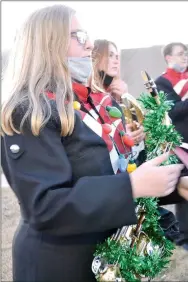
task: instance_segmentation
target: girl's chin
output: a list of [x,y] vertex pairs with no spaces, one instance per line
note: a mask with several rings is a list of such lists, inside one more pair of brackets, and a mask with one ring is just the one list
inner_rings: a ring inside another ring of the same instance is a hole
[[118,74],[117,70],[115,73],[115,71],[111,71],[108,75],[112,77],[116,77]]

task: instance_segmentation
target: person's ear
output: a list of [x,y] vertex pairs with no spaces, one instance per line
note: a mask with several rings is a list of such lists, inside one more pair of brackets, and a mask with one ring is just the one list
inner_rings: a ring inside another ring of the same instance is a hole
[[168,55],[164,57],[166,58],[165,59],[167,63],[171,63],[172,57],[173,56]]

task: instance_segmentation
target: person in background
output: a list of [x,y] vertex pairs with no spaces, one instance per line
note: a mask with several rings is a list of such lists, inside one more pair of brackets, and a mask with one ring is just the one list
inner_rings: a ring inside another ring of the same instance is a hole
[[[121,102],[121,95],[128,93],[128,86],[120,77],[120,56],[119,51],[115,43],[111,41],[103,39],[99,39],[94,41],[94,48],[92,53],[93,63],[93,68],[94,70],[93,75],[96,85],[101,89],[109,93],[116,102],[119,103]],[[134,148],[132,148],[135,156],[140,162],[145,160],[144,143],[145,135],[143,130],[143,126],[136,122],[137,130],[135,130],[134,124],[126,124],[127,132],[132,132],[131,136],[133,137],[135,144]]]
[[[170,194],[177,193],[176,187],[183,165],[176,164],[163,167],[158,166],[170,156],[165,154],[145,163],[128,175],[126,168],[126,159],[130,152],[130,147],[127,143],[126,129],[122,116],[122,112],[118,110],[117,105],[110,96],[102,91],[94,92],[94,84],[88,85],[88,80],[92,72],[92,64],[91,55],[93,46],[86,31],[81,25],[74,10],[62,5],[56,5],[43,8],[31,14],[22,27],[10,55],[3,88],[8,98],[4,101],[1,114],[2,134],[1,140],[2,152],[2,168],[11,188],[14,192],[20,205],[21,217],[20,223],[14,237],[12,258],[13,264],[13,281],[36,282],[96,282],[95,277],[92,272],[91,267],[97,243],[103,242],[119,228],[128,225],[136,224],[137,220],[135,212],[135,199],[142,197],[161,197],[167,199]],[[112,135],[108,136],[115,121],[117,126]],[[125,161],[124,166],[120,166],[122,157]],[[119,130],[124,133],[125,139],[119,134]]]
[[[163,49],[163,56],[166,63],[167,67],[166,71],[155,80],[156,85],[159,91],[164,91],[167,95],[167,99],[172,101],[175,103],[169,113],[171,119],[173,124],[178,132],[180,133],[183,138],[182,148],[188,153],[188,47],[184,44],[180,42],[173,42],[166,45]],[[180,235],[177,240],[176,243],[183,246],[188,251],[188,201],[184,201],[176,205],[176,215],[179,222],[180,228]],[[188,176],[188,170],[185,168],[181,175]]]
[[120,101],[122,94],[127,93],[128,91],[128,86],[120,77],[120,55],[117,47],[115,43],[111,41],[103,39],[99,39],[94,41],[94,48],[92,53],[94,73],[94,78],[96,83],[100,88],[113,95],[113,97],[117,100],[115,101]]
[[174,105],[169,113],[170,117],[178,132],[179,131],[183,138],[183,142],[188,146],[188,128],[184,125],[188,124],[188,101],[187,97],[188,93],[188,72],[187,68],[188,64],[188,47],[182,43],[175,42],[167,45],[163,48],[163,56],[166,63],[167,67],[166,71],[155,80],[155,82],[159,91],[164,91],[167,95],[167,99],[173,101]]

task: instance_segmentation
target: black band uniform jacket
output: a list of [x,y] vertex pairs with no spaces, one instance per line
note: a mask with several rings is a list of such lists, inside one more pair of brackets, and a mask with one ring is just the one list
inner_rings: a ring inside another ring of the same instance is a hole
[[[119,132],[125,129],[124,118],[109,118],[105,106],[111,106],[120,107],[105,93],[90,93],[87,87],[77,85],[75,93],[82,106],[80,110],[75,110],[75,125],[72,135],[64,137],[60,137],[60,124],[52,95],[51,99],[52,109],[52,117],[46,126],[41,131],[38,137],[34,136],[27,122],[24,127],[24,133],[11,136],[2,136],[2,166],[5,175],[20,204],[21,220],[13,241],[13,280],[28,282],[40,281],[59,282],[88,282],[95,281],[91,268],[96,243],[102,242],[118,228],[127,225],[131,225],[137,223],[130,179],[127,172],[119,173],[118,168],[119,153],[127,155],[131,149],[123,144]],[[24,114],[21,107],[14,114],[14,124],[19,124]],[[112,125],[112,132],[106,135],[103,129],[104,122]]]

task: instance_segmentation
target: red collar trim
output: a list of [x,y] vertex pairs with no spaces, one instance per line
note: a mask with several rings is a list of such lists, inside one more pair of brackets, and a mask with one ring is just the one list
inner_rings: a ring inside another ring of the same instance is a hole
[[73,91],[75,94],[79,99],[80,100],[83,102],[87,102],[87,99],[89,95],[91,90],[90,89],[90,88],[78,83],[73,83],[72,85]]
[[[89,86],[88,88],[81,84],[77,83],[73,83],[72,85],[73,91],[77,97],[78,97],[80,101],[85,102],[87,102],[87,99],[89,95],[91,90],[90,90]],[[56,94],[49,91],[47,91],[46,94],[47,95],[49,99],[54,100],[55,100],[55,98]]]
[[166,73],[167,74],[171,75],[169,76],[177,77],[183,79],[183,78],[187,78],[187,71],[186,71],[182,73],[178,72],[175,70],[171,68],[167,68]]

